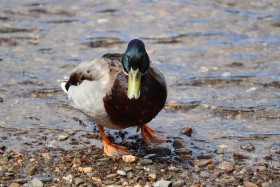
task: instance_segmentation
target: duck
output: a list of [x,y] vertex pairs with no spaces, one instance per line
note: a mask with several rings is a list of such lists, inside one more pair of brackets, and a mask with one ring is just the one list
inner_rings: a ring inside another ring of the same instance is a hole
[[144,42],[139,39],[133,39],[128,44],[125,53],[108,53],[98,58],[80,63],[72,72],[68,80],[61,83],[61,87],[67,94],[72,106],[80,111],[86,116],[96,123],[100,133],[103,145],[104,152],[107,156],[126,155],[131,154],[129,150],[123,146],[114,144],[109,141],[104,132],[104,128],[115,129],[124,129],[130,127],[137,127],[137,132],[141,130],[141,134],[143,139],[146,144],[157,143],[163,143],[168,140],[158,137],[165,134],[160,133],[152,129],[147,125],[162,109],[165,105],[167,97],[167,88],[164,75],[156,68],[152,66],[149,56],[145,48]]

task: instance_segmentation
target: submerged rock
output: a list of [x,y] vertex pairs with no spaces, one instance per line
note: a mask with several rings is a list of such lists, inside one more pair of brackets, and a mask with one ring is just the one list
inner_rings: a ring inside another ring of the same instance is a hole
[[255,149],[255,148],[251,142],[250,142],[240,145],[240,148],[245,150],[248,151],[254,151]]

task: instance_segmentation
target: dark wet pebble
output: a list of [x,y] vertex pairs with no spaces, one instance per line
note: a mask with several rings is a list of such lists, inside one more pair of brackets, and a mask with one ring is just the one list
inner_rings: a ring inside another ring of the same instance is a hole
[[173,151],[177,154],[191,154],[192,152],[192,150],[184,148],[179,148],[181,149],[176,149]]
[[4,103],[2,102],[4,101],[2,97],[0,97],[0,103]]
[[153,163],[154,162],[150,159],[144,159],[140,161],[139,160],[138,165],[148,165]]
[[171,154],[171,150],[168,148],[153,148],[146,151],[146,153],[150,155],[152,154],[164,156],[166,155],[170,155]]
[[254,151],[255,149],[255,148],[251,142],[250,142],[240,145],[240,148],[245,150],[248,151]]
[[112,161],[112,158],[111,157],[108,157],[104,158],[98,159],[98,162],[105,162]]
[[179,139],[174,139],[173,143],[173,147],[178,148],[185,148],[186,146],[183,140]]

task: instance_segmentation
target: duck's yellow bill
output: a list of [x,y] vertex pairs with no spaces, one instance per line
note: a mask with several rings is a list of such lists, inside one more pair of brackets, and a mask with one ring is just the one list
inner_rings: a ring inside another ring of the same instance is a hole
[[128,89],[127,94],[128,98],[132,100],[132,99],[136,99],[135,100],[139,98],[140,96],[141,77],[141,71],[140,73],[139,69],[133,70],[133,68],[131,68],[129,72],[128,83]]

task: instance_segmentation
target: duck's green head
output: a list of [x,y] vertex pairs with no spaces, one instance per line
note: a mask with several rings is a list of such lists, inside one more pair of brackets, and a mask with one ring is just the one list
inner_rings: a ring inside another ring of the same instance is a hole
[[125,73],[128,74],[128,89],[127,94],[128,98],[132,100],[135,99],[135,100],[139,98],[140,97],[141,77],[142,75],[146,73],[149,67],[150,63],[149,57],[145,49],[145,45],[142,41],[138,39],[134,39],[129,42],[126,52],[124,54],[123,60],[122,62],[124,70]]

